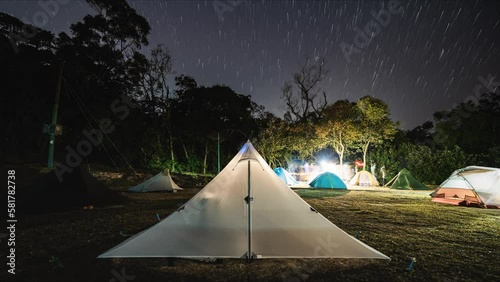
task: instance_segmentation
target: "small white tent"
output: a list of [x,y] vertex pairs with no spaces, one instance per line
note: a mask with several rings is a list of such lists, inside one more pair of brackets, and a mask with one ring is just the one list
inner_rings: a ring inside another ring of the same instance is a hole
[[369,172],[364,170],[360,170],[362,171],[357,172],[353,178],[349,181],[349,185],[368,186],[377,186],[380,184],[379,183],[375,177]]
[[99,258],[128,257],[175,257],[194,258],[199,257],[240,258],[361,258],[388,259],[388,257],[351,236],[333,224],[306,203],[277,176],[251,144],[247,142],[238,153],[216,177],[184,205],[165,219],[148,229],[134,236],[99,256]]
[[161,191],[165,191],[176,192],[176,190],[182,190],[172,179],[168,169],[166,169],[162,172],[161,172],[142,183],[136,186],[129,189],[130,192],[146,192]]
[[433,197],[432,201],[437,202],[458,205],[474,205],[494,207],[500,208],[500,169],[496,168],[475,166],[469,166],[464,168],[454,171],[448,179],[443,182],[433,194]]

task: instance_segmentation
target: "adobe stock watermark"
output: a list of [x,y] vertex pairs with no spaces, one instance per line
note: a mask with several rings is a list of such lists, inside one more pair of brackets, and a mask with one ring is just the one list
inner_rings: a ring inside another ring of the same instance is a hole
[[112,273],[114,277],[109,280],[109,282],[124,282],[131,281],[135,279],[135,276],[129,275],[127,275],[125,266],[123,267],[120,272],[114,269],[111,271],[111,275]]
[[208,200],[206,198],[202,198],[204,199],[198,200],[194,199],[194,200],[188,203],[177,210],[177,212],[182,212],[181,215],[185,223],[189,225],[191,222],[190,216],[191,218],[191,216],[200,214],[201,210],[208,204]]
[[[489,93],[495,93],[500,95],[500,82],[496,81],[496,76],[488,74],[487,79],[480,75],[477,78],[479,82],[475,85],[473,90],[473,94],[466,97],[463,102],[463,107],[458,108],[458,115],[454,115],[450,121],[452,130],[457,130],[460,126],[464,120],[468,119],[476,109],[473,107],[479,104],[479,100],[482,94]],[[448,138],[447,134],[443,131],[437,130],[432,138],[428,138],[422,141],[417,142],[420,145],[426,145],[431,148],[435,148],[436,143],[445,143]],[[456,108],[457,104],[454,104],[452,108]]]
[[312,272],[308,266],[303,262],[298,265],[298,266],[294,265],[291,269],[291,273],[282,274],[280,279],[284,282],[296,282],[307,281],[307,280]]
[[[103,140],[104,134],[111,134],[116,128],[116,127],[110,118],[102,118],[98,124],[99,128],[97,129],[85,130],[87,129],[82,130],[82,134],[87,138],[78,142],[76,146],[76,150],[69,145],[64,148],[67,152],[65,159],[65,164],[54,162],[55,172],[59,181],[62,182],[64,173],[71,173],[75,167],[80,165],[84,157],[89,156],[92,152],[94,147],[100,146]],[[116,99],[111,103],[110,108],[113,113],[117,115],[118,119],[121,121],[128,117],[130,113],[130,108],[135,108],[139,106],[123,93],[120,99]]]
[[212,2],[212,4],[217,15],[220,21],[223,22],[224,20],[224,14],[228,12],[233,12],[235,8],[242,4],[244,2],[248,2],[248,0],[216,0]]
[[365,25],[363,30],[356,26],[354,29],[355,30],[354,43],[349,44],[343,41],[339,46],[344,56],[348,63],[352,61],[351,57],[354,53],[358,54],[361,53],[361,50],[369,46],[373,39],[380,34],[382,27],[387,27],[392,20],[392,15],[396,15],[403,12],[403,8],[398,0],[391,0],[387,2],[387,6],[382,3],[382,9],[378,13],[372,10],[369,14],[374,18]]
[[317,237],[316,240],[319,245],[315,248],[314,252],[314,256],[317,257],[327,257],[336,253],[336,249],[337,249],[342,245],[340,244],[335,242],[334,239],[331,234],[328,234],[325,241],[325,238]]
[[[474,95],[470,95],[466,97],[462,103],[463,107],[458,108],[458,115],[454,115],[450,121],[452,125],[451,129],[455,130],[458,129],[464,120],[469,118],[475,110],[474,106],[478,105],[482,94],[489,93],[495,93],[500,95],[500,81],[493,81],[497,78],[489,73],[486,79],[481,75],[477,77],[478,82],[474,87]],[[433,140],[432,139],[430,143],[433,147],[435,143],[440,144],[447,142],[448,137],[445,132],[438,129],[435,133]],[[455,103],[452,108],[456,108],[457,106]],[[429,145],[429,140],[425,140],[425,141]]]
[[49,22],[49,18],[53,18],[60,10],[60,5],[64,5],[70,2],[67,0],[50,0],[44,1],[40,0],[37,3],[40,8],[38,11],[33,14],[31,21],[26,17],[22,17],[21,19],[24,23],[22,29],[22,34],[15,34],[11,31],[8,35],[9,40],[16,54],[19,52],[18,42],[27,43],[29,39],[33,38],[38,34],[39,30],[46,26]]

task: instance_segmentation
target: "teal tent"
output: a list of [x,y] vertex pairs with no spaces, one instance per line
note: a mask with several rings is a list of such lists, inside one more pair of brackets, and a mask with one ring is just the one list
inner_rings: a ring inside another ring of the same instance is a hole
[[316,188],[337,189],[347,189],[347,187],[345,183],[335,174],[330,172],[324,172],[313,179],[309,184],[311,187]]
[[284,169],[280,167],[278,167],[274,169],[274,171],[288,186],[297,185],[298,183],[290,174],[289,172]]

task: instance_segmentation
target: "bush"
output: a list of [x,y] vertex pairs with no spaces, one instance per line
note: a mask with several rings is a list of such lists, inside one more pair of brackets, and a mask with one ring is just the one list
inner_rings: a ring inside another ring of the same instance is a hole
[[455,170],[466,166],[475,164],[477,160],[475,156],[464,152],[460,147],[455,146],[451,149],[439,149],[433,150],[427,146],[404,143],[397,148],[389,147],[388,146],[375,149],[370,153],[371,159],[376,162],[379,168],[383,165],[386,169],[386,180],[393,177],[403,168],[407,168],[417,179],[426,184],[441,184]]

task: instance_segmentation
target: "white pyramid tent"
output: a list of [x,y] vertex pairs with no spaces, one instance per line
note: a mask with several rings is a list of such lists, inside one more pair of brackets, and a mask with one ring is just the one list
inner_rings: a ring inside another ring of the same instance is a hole
[[197,194],[175,212],[152,227],[134,236],[99,256],[99,258],[128,257],[183,257],[187,258],[206,257],[233,258],[321,258],[365,258],[388,259],[388,257],[351,236],[333,224],[307,204],[278,177],[248,141],[239,152],[219,174]]
[[431,201],[449,204],[460,205],[464,205],[477,204],[486,207],[496,207],[500,208],[500,169],[496,168],[475,166],[469,166],[464,168],[454,171],[448,179],[443,182],[433,194],[433,199]]
[[165,171],[159,173],[142,183],[136,186],[129,189],[130,192],[144,192],[163,191],[167,191],[174,192],[177,190],[182,190],[172,179],[168,169],[163,170]]

